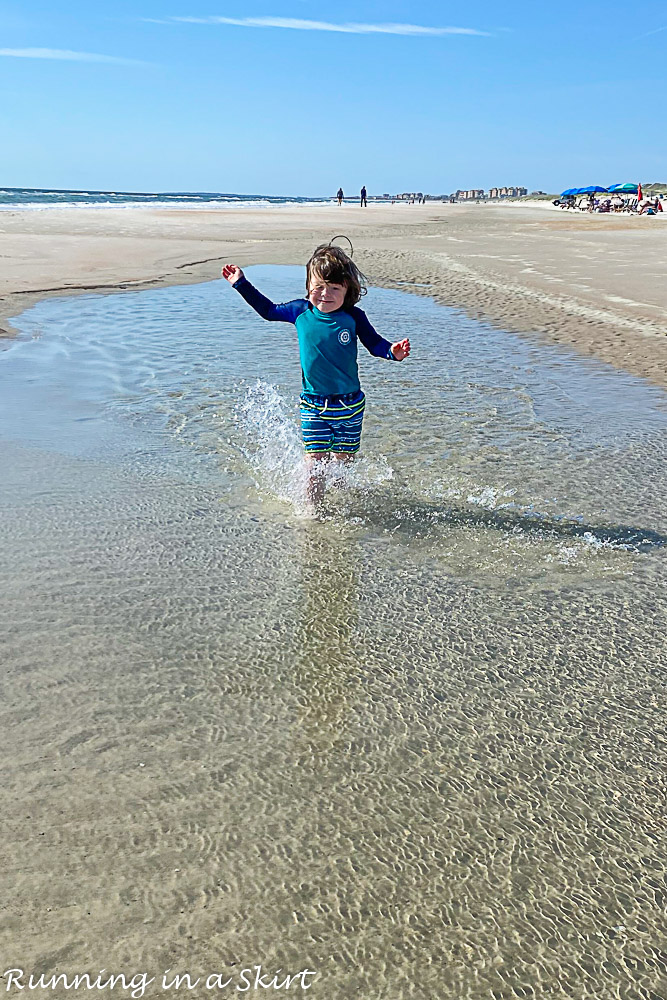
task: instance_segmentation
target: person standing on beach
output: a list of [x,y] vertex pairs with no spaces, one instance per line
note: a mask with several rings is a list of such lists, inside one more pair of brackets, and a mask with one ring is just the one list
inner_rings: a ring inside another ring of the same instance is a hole
[[337,196],[339,206],[341,206],[344,198],[344,195],[342,187],[339,187],[336,198]]
[[409,338],[391,344],[377,333],[364,312],[355,305],[366,291],[365,279],[352,260],[342,249],[329,243],[317,247],[306,266],[306,298],[275,305],[248,281],[239,267],[233,264],[224,264],[221,274],[257,313],[266,320],[294,324],[297,330],[302,374],[302,391],[300,399],[301,428],[308,469],[307,499],[317,507],[324,494],[324,465],[333,459],[345,463],[351,462],[359,449],[365,405],[365,396],[360,385],[357,361],[357,344],[359,340],[374,357],[401,362],[411,354]]
[[362,186],[360,194],[360,207],[367,207],[367,194],[366,187]]

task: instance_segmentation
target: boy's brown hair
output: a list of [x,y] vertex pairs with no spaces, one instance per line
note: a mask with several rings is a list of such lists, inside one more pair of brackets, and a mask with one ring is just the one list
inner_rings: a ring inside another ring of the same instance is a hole
[[325,281],[346,286],[346,292],[343,308],[348,309],[354,306],[367,291],[365,276],[360,271],[349,256],[339,247],[334,245],[330,242],[317,247],[307,264],[306,285],[306,296],[310,293],[311,278],[318,277]]

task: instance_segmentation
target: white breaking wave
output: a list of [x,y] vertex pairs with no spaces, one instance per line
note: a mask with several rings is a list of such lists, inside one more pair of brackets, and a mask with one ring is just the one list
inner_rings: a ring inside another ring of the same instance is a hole
[[195,204],[189,201],[165,201],[143,202],[133,201],[111,202],[88,201],[47,203],[43,202],[27,202],[8,204],[0,204],[0,211],[69,209],[78,208],[93,208],[106,209],[111,208],[130,209],[177,208],[195,212],[202,210],[209,210],[213,206],[220,209],[263,208],[282,209],[292,207],[320,205],[326,205],[330,202],[315,201],[311,202],[287,202],[279,203],[261,200],[249,201],[228,199],[224,200],[211,199],[205,202],[201,201]]

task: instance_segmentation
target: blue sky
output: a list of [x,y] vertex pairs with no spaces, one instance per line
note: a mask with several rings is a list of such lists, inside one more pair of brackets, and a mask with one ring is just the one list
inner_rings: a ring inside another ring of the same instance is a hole
[[318,196],[333,193],[340,185],[352,195],[365,183],[371,193],[417,190],[440,193],[466,187],[518,184],[550,191],[592,183],[667,180],[665,112],[667,92],[667,12],[663,0],[639,4],[565,1],[548,7],[525,0],[502,5],[481,0],[456,5],[428,0],[341,0],[333,6],[312,0],[247,0],[241,7],[226,0],[124,0],[99,6],[77,0],[16,0],[0,5],[0,124],[3,136],[0,185],[146,191],[193,190]]

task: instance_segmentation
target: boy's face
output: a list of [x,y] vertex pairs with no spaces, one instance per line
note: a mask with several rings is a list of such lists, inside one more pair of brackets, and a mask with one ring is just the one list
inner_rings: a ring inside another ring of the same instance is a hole
[[316,308],[323,313],[330,313],[343,307],[347,288],[346,284],[339,284],[326,281],[314,272],[310,277],[308,301]]

